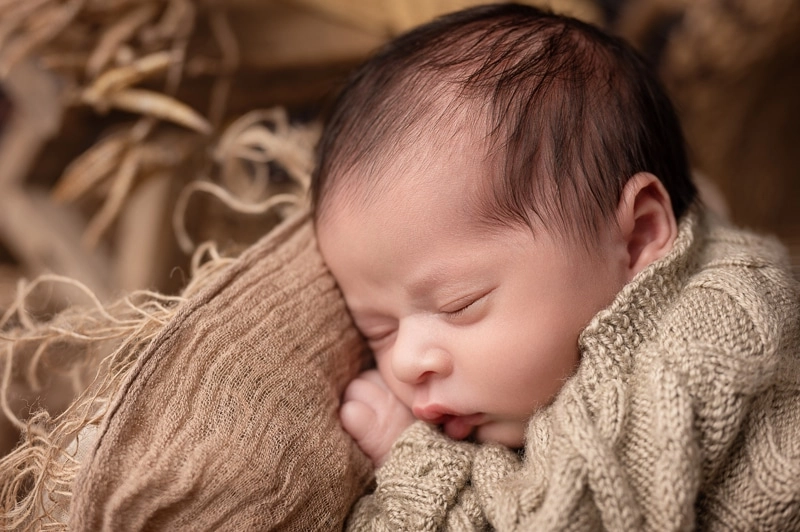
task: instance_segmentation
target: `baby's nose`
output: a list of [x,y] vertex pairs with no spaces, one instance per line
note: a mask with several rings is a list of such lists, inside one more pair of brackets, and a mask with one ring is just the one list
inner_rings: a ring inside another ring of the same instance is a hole
[[392,370],[396,378],[402,382],[409,384],[419,384],[435,376],[444,376],[452,372],[452,358],[446,348],[438,342],[434,334],[422,327],[401,324],[398,331],[392,350]]

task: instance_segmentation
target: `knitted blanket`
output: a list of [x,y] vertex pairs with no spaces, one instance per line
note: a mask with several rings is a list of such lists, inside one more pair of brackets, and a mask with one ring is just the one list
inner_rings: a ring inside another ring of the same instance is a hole
[[790,273],[785,252],[776,242],[722,225],[695,211],[681,222],[679,237],[671,254],[646,269],[623,289],[611,306],[594,317],[579,339],[582,363],[551,406],[538,412],[529,423],[525,449],[519,454],[503,447],[451,441],[430,426],[418,421],[397,440],[384,466],[377,471],[377,490],[359,501],[348,522],[349,530],[599,530],[800,530],[800,289]]

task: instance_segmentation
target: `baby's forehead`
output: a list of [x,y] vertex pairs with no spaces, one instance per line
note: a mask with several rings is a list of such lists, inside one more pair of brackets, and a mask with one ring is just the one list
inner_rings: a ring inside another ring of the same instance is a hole
[[472,213],[475,201],[488,193],[489,185],[494,173],[485,155],[485,151],[473,134],[468,134],[464,128],[445,128],[422,131],[417,135],[397,144],[369,161],[352,166],[336,178],[337,185],[327,196],[325,210],[356,213],[366,211],[372,207],[401,216],[427,217],[433,219],[435,213],[455,206],[457,210]]
[[370,142],[357,141],[353,150],[347,148],[337,152],[336,162],[327,166],[326,187],[317,206],[318,218],[333,204],[352,211],[391,198],[385,207],[394,211],[406,210],[411,203],[439,201],[456,203],[473,215],[480,208],[485,211],[494,190],[493,182],[499,180],[502,152],[494,143],[488,123],[486,104],[466,97],[451,87],[436,91],[436,97],[428,95],[426,106],[409,111],[410,115],[398,120],[394,130],[388,132],[381,128],[382,133]]
[[369,178],[387,186],[420,189],[430,194],[439,193],[453,197],[458,194],[473,193],[478,181],[492,179],[491,161],[487,154],[484,129],[475,121],[453,116],[451,121],[437,121],[433,127],[421,127],[402,138],[393,146],[375,156],[375,163],[364,169],[372,174]]

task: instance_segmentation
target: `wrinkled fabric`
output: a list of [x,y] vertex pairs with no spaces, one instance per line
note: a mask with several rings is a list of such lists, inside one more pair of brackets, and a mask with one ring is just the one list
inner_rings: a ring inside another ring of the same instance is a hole
[[371,465],[339,424],[337,410],[342,389],[359,371],[363,346],[342,299],[317,250],[311,222],[306,214],[288,221],[252,247],[181,308],[139,358],[114,400],[88,451],[74,486],[69,521],[69,530],[340,530],[350,507],[372,479]]

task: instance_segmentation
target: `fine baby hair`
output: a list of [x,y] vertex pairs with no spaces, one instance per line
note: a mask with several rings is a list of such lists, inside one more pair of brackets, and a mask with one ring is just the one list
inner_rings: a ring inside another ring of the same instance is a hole
[[490,225],[523,224],[535,228],[540,225],[564,235],[589,239],[612,217],[626,181],[638,172],[650,172],[661,180],[671,199],[675,216],[679,219],[697,195],[690,177],[681,129],[672,106],[646,62],[627,43],[577,20],[514,3],[477,7],[442,17],[392,41],[355,72],[335,102],[318,147],[318,162],[312,183],[312,199],[318,219],[323,217],[329,196],[359,202],[378,189],[380,172],[411,142],[430,142],[431,133],[464,115],[482,140],[489,182],[486,193],[471,204],[477,219]]

